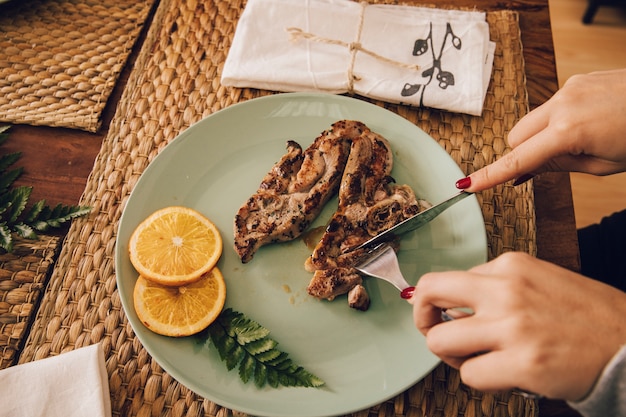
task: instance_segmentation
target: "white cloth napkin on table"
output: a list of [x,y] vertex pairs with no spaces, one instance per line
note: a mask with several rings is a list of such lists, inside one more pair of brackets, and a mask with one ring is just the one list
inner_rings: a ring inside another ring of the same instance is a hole
[[430,107],[480,116],[491,74],[495,44],[489,40],[489,29],[484,12],[452,10],[396,5],[376,5],[345,0],[249,0],[238,24],[222,73],[222,84],[226,86],[249,87],[287,92],[302,91],[321,91],[336,94],[349,92],[389,102]]
[[111,417],[111,409],[108,379],[103,351],[99,343],[56,356],[10,367],[0,371],[0,416],[13,417]]

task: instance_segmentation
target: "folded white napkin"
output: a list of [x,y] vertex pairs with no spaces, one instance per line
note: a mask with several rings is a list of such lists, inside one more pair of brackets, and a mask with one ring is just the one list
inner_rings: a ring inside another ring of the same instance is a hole
[[320,91],[338,94],[347,92],[395,103],[431,107],[480,116],[491,74],[495,44],[489,40],[489,29],[483,12],[451,10],[395,5],[371,5],[345,0],[249,0],[237,26],[233,42],[222,72],[222,84],[226,86],[249,87],[287,92],[300,91]]
[[111,409],[108,379],[103,351],[100,345],[96,344],[53,357],[11,367],[0,371],[0,416],[23,417],[85,417],[111,417]]

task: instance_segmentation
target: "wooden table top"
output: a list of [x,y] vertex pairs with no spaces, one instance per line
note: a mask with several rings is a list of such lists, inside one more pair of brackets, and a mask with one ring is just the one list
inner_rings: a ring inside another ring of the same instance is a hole
[[[22,158],[19,163],[25,170],[16,185],[34,186],[31,201],[45,200],[50,204],[77,204],[83,191],[118,101],[138,49],[141,45],[141,38],[128,63],[105,112],[103,127],[96,133],[67,129],[18,125],[11,127],[9,140],[3,145],[5,151],[22,151]],[[531,110],[543,103],[557,90],[558,86],[548,4],[548,0],[522,0],[511,3],[495,2],[487,0],[441,0],[433,2],[438,6],[465,7],[483,10],[511,9],[519,11],[521,32],[526,67],[528,95]],[[569,175],[561,173],[542,175],[534,179],[538,257],[573,270],[579,270],[578,247]],[[540,416],[577,416],[560,402],[542,401],[540,405]]]

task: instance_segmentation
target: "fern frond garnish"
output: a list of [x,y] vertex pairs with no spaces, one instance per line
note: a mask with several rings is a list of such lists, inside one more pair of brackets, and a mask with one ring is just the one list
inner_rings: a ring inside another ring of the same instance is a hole
[[269,330],[242,314],[231,309],[226,309],[220,315],[209,327],[206,332],[229,371],[237,367],[240,378],[245,384],[252,380],[257,387],[261,388],[267,385],[276,388],[280,386],[289,387],[320,387],[324,385],[324,381],[296,364],[289,358],[288,354],[277,349],[278,343],[269,337]]
[[41,200],[33,206],[30,211],[26,214],[25,221],[35,229],[41,232],[49,230],[51,228],[58,228],[72,219],[78,217],[88,214],[90,211],[90,207],[72,206],[57,204],[52,210],[49,206],[45,205],[45,200]]
[[[13,183],[23,173],[23,168],[9,169],[21,157],[21,153],[16,152],[0,156],[0,247],[10,253],[13,249],[13,234],[29,239],[38,239],[37,232],[43,232],[53,228],[59,228],[72,219],[89,213],[90,207],[71,206],[60,204],[52,208],[46,205],[45,200],[38,201],[27,212],[26,210],[33,187],[21,186],[12,188]],[[7,140],[9,126],[1,126],[0,131],[0,145]]]

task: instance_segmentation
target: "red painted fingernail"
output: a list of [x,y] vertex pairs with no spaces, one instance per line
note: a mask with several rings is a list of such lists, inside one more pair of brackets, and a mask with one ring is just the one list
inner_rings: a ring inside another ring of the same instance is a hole
[[405,299],[409,299],[413,296],[415,288],[416,287],[412,286],[406,288],[401,291],[401,298]]
[[471,185],[471,179],[469,176],[458,180],[455,184],[455,186],[459,189],[463,190],[469,188]]
[[522,184],[528,181],[534,177],[534,175],[530,174],[524,174],[519,177],[514,181],[513,186],[517,186]]

